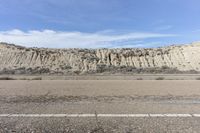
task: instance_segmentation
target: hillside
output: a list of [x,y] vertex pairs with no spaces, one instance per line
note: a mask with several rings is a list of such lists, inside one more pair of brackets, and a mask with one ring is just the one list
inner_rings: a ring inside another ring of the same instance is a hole
[[146,73],[155,73],[159,72],[166,73],[171,73],[183,71],[187,72],[192,70],[193,71],[200,71],[200,43],[195,43],[187,45],[175,46],[171,46],[160,48],[151,48],[146,49],[138,48],[108,49],[59,49],[37,48],[28,48],[20,46],[4,43],[0,43],[0,74],[39,74],[43,73],[52,74],[58,73],[63,74],[98,73],[108,72],[115,73]]

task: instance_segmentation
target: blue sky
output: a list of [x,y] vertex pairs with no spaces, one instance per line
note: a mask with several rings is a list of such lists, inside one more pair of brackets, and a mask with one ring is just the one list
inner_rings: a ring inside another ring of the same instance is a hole
[[200,41],[200,7],[199,9],[200,1],[198,0],[0,0],[0,41],[19,44],[30,47],[36,46],[39,47],[50,47],[59,48],[63,47],[68,48],[73,47],[90,48],[109,47],[107,48],[122,47],[157,47],[172,44],[177,44],[188,43],[196,41]]

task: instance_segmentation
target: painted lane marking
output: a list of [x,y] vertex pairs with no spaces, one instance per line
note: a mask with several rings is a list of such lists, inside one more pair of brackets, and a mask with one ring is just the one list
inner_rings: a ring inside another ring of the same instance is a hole
[[100,117],[200,117],[200,114],[0,114],[0,117],[97,117],[95,116]]
[[193,115],[191,114],[149,114],[150,117],[193,117]]

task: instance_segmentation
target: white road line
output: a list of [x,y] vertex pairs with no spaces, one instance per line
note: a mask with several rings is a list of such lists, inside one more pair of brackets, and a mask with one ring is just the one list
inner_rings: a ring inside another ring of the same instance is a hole
[[94,117],[97,115],[93,114],[0,114],[0,117]]
[[200,114],[96,114],[98,115],[94,114],[0,114],[0,118],[3,117],[73,117],[71,118],[78,117],[97,117],[95,116],[100,117],[200,117]]
[[193,115],[191,114],[149,114],[150,117],[193,117]]
[[147,114],[99,114],[96,116],[101,117],[149,117],[149,115]]
[[200,114],[192,114],[193,117],[200,117]]

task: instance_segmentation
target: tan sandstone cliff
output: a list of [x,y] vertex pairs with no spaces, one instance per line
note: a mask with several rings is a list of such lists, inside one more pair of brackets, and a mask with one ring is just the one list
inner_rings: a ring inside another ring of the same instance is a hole
[[174,68],[181,71],[187,71],[191,70],[200,71],[200,43],[195,43],[187,45],[177,46],[170,46],[161,48],[145,49],[137,48],[115,49],[58,49],[36,48],[28,48],[4,43],[0,43],[0,70],[17,70],[24,69],[27,71],[40,71],[40,73],[45,72],[59,72],[63,73],[72,72],[94,72],[98,71],[102,67],[109,67],[111,66],[115,68],[121,67],[136,68],[159,68],[164,67]]

